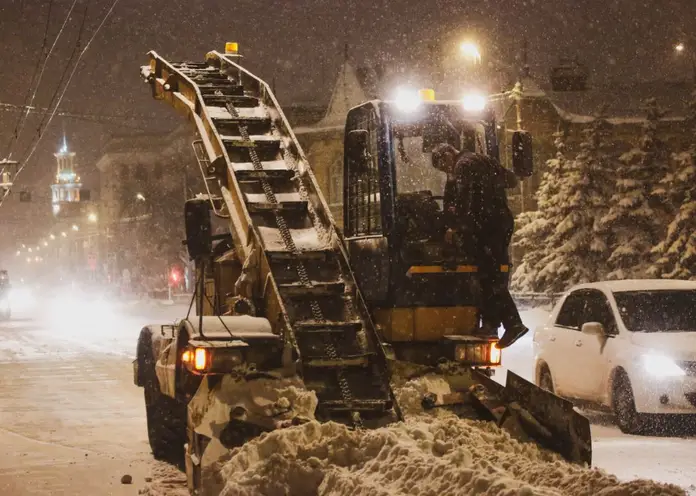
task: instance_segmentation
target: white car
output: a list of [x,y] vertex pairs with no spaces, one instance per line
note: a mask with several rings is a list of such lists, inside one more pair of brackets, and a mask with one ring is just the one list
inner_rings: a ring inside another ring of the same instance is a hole
[[653,414],[696,414],[696,282],[657,280],[625,280],[578,285],[569,290],[555,307],[544,325],[534,331],[535,376],[537,385],[564,397],[601,404],[612,409],[622,432],[639,433],[647,431]]

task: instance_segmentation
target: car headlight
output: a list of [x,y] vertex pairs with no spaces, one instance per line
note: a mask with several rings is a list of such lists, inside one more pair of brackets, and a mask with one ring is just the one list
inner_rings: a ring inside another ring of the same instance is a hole
[[674,360],[662,355],[651,354],[647,354],[642,356],[643,365],[646,371],[651,375],[655,377],[676,377],[685,375],[685,371],[676,364]]

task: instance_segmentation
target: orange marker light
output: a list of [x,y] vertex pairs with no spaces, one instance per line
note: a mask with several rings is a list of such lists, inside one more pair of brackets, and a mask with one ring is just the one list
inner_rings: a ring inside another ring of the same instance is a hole
[[501,362],[502,354],[502,350],[497,346],[497,342],[490,344],[489,356],[489,360],[491,364],[500,364]]
[[184,363],[188,363],[192,361],[193,355],[191,351],[189,350],[187,350],[183,352],[182,356],[182,360]]
[[433,89],[428,88],[419,90],[419,94],[420,98],[424,101],[435,101],[435,93]]
[[196,348],[194,354],[194,366],[195,370],[202,371],[207,367],[208,357],[207,350],[203,348]]
[[238,52],[239,46],[237,42],[227,42],[225,45],[225,54],[237,54]]

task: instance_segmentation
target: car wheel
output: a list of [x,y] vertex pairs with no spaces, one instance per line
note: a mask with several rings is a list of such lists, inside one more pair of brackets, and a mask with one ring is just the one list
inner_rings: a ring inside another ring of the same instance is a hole
[[547,365],[543,365],[541,368],[539,373],[538,384],[540,388],[555,394],[552,375]]
[[617,373],[612,389],[612,405],[617,424],[622,432],[630,434],[640,434],[645,431],[646,423],[645,416],[636,411],[635,401],[630,381],[626,373],[622,371]]

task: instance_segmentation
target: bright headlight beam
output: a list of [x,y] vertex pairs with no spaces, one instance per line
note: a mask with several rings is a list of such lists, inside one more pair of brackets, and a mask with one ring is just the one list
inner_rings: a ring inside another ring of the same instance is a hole
[[657,377],[677,377],[685,375],[685,371],[678,366],[675,361],[663,355],[651,354],[647,354],[642,356],[643,365],[645,370],[652,376]]
[[475,93],[465,95],[462,99],[462,105],[465,111],[474,112],[479,112],[485,109],[487,101],[486,97],[484,95]]
[[421,105],[422,101],[418,91],[405,89],[400,89],[396,91],[394,99],[395,104],[398,109],[404,112],[413,112]]

